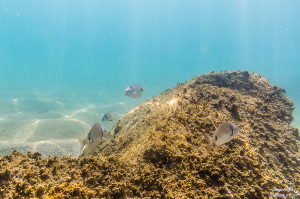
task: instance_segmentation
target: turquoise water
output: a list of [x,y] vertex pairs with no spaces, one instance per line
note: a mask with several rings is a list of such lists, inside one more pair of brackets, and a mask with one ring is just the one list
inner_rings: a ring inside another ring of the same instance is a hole
[[[137,0],[126,1],[116,0],[105,1],[99,0],[80,1],[52,0],[39,1],[35,0],[1,0],[0,6],[0,155],[7,153],[13,149],[42,151],[46,155],[79,155],[77,138],[85,136],[94,122],[101,121],[103,114],[107,111],[115,111],[119,118],[136,105],[153,96],[158,95],[163,91],[197,75],[213,71],[236,70],[248,70],[261,74],[273,83],[287,89],[287,96],[293,100],[296,105],[294,126],[300,127],[300,95],[299,90],[300,68],[300,2],[296,0],[281,1],[273,0],[184,1],[174,0],[155,1]],[[125,88],[132,83],[138,83],[147,90],[140,99],[134,99],[124,96]],[[109,130],[116,121],[100,124]]]

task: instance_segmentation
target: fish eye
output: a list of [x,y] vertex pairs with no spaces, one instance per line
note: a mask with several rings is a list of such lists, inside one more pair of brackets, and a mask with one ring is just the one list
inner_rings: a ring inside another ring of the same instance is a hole
[[215,136],[215,140],[217,140],[217,136]]

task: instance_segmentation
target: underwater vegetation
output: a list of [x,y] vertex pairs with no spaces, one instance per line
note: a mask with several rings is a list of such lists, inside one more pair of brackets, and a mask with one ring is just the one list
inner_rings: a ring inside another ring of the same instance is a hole
[[[299,130],[290,125],[293,119],[292,112],[294,108],[292,101],[285,96],[285,90],[270,84],[268,80],[259,75],[246,71],[234,71],[230,72],[213,73],[197,76],[187,82],[178,84],[172,89],[168,89],[158,96],[148,100],[138,106],[121,118],[108,135],[107,140],[99,145],[97,149],[89,157],[77,158],[68,157],[60,158],[55,157],[41,158],[40,153],[31,153],[23,154],[15,151],[8,155],[0,157],[0,198],[75,198],[97,198],[101,197],[116,198],[134,197],[191,198],[268,198],[278,190],[293,190],[291,191],[281,191],[280,194],[299,194],[300,181]],[[240,132],[230,141],[207,151],[207,143],[203,134],[213,135],[215,130],[225,122],[231,122],[238,126]]]

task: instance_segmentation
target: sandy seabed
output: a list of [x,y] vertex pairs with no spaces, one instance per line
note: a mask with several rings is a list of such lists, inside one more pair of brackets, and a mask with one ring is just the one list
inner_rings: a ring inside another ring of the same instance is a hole
[[[116,124],[117,120],[130,110],[127,103],[119,101],[114,101],[105,98],[104,94],[92,90],[83,92],[77,91],[78,92],[66,91],[64,94],[59,91],[47,92],[42,93],[35,91],[0,91],[0,156],[6,155],[15,150],[25,153],[29,151],[42,153],[42,157],[53,156],[61,157],[66,156],[78,157],[80,153],[80,145],[78,138],[86,137],[90,129],[95,122],[100,122],[105,129],[110,129]],[[102,122],[102,118],[105,113],[110,111],[115,112],[117,116],[115,121],[111,122]]]
[[[0,158],[0,197],[5,198],[98,198],[102,197],[115,198],[142,198],[146,197],[173,198],[270,198],[279,195],[287,197],[299,196],[300,179],[299,130],[291,126],[293,118],[292,112],[294,108],[292,101],[285,96],[285,90],[276,86],[271,85],[268,80],[259,75],[246,71],[232,71],[230,72],[213,73],[197,76],[185,83],[180,83],[172,89],[168,89],[159,96],[146,101],[122,117],[109,133],[107,138],[90,156],[82,158],[62,158],[54,157],[42,158],[40,153],[22,153],[15,151]],[[203,134],[208,132],[211,136],[219,125],[230,120],[239,127],[240,133],[231,141],[208,152]]]

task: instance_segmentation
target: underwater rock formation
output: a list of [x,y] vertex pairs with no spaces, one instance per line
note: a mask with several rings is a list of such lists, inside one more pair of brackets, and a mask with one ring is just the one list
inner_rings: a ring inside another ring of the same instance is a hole
[[[67,198],[78,197],[82,198],[105,197],[117,198],[128,197],[200,198],[204,197],[215,198],[267,198],[275,194],[299,194],[300,180],[299,131],[290,125],[293,119],[292,112],[294,108],[292,101],[285,96],[285,90],[271,84],[261,76],[247,71],[235,71],[231,72],[212,73],[198,76],[185,83],[180,83],[172,89],[168,89],[159,96],[146,101],[125,115],[114,127],[108,140],[100,145],[91,157],[79,158],[64,158],[60,159],[56,157],[42,158],[39,153],[31,153],[23,154],[15,152],[0,158],[0,197],[24,197]],[[206,149],[207,144],[203,135],[205,133],[212,135],[217,127],[224,122],[232,122],[239,127],[240,133],[228,143],[215,147],[208,153]]]

